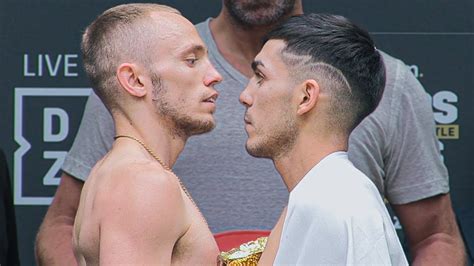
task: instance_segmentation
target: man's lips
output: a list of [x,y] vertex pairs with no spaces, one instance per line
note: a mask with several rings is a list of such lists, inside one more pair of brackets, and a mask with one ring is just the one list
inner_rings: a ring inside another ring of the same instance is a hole
[[249,117],[247,114],[244,116],[244,120],[245,124],[251,124],[251,122]]
[[218,95],[217,91],[216,93],[214,93],[209,97],[203,100],[205,102],[207,102],[215,104],[217,100],[218,96]]

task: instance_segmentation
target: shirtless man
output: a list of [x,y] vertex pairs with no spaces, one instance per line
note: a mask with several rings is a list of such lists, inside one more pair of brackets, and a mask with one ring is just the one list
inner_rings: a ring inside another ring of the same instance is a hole
[[[222,0],[221,12],[214,18],[210,18],[196,25],[199,34],[208,47],[210,59],[225,79],[215,87],[220,92],[219,107],[214,115],[219,126],[212,132],[191,138],[173,168],[183,179],[206,217],[213,232],[240,229],[266,230],[273,226],[288,197],[288,193],[272,163],[266,159],[257,160],[248,155],[243,144],[247,138],[241,119],[245,110],[237,101],[239,95],[253,73],[250,64],[262,47],[261,39],[269,30],[289,16],[304,13],[302,0]],[[457,265],[462,263],[464,249],[450,201],[448,173],[440,158],[431,105],[426,100],[426,92],[403,62],[382,52],[387,73],[387,80],[384,95],[378,108],[353,131],[350,138],[349,156],[356,166],[374,181],[382,195],[388,199],[401,223],[408,243],[413,264],[431,264]],[[112,118],[94,93],[88,100],[80,127],[73,145],[65,160],[61,181],[39,231],[35,248],[37,265],[73,265],[72,240],[72,227],[83,185],[95,163],[109,151],[113,142],[114,130]],[[316,7],[323,1],[306,1],[304,5]],[[272,198],[262,191],[272,192]]]
[[240,94],[240,101],[246,107],[245,124],[248,137],[245,148],[252,156],[272,159],[290,193],[288,205],[270,236],[260,263],[266,265],[407,265],[407,261],[388,213],[374,183],[348,160],[349,135],[365,117],[374,111],[382,97],[385,80],[385,71],[382,56],[376,49],[367,32],[359,28],[341,16],[310,14],[293,17],[269,33],[268,40],[252,64],[254,74],[245,90]]
[[96,94],[100,97],[113,117],[116,129],[115,141],[110,151],[96,164],[83,188],[73,230],[73,249],[79,265],[111,264],[186,265],[215,264],[218,248],[204,218],[178,177],[170,170],[184,146],[188,137],[210,131],[214,126],[215,101],[218,95],[213,86],[222,79],[208,59],[206,47],[192,24],[171,7],[154,4],[126,4],[109,9],[97,18],[86,30],[83,37],[82,48],[85,68]]

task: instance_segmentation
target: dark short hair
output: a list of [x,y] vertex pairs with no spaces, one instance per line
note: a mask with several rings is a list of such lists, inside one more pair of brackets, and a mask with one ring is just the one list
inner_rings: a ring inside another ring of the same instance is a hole
[[289,67],[298,68],[290,70],[302,79],[313,78],[317,80],[321,88],[330,95],[331,99],[328,117],[328,123],[336,129],[340,129],[349,134],[365,117],[375,110],[382,96],[385,84],[385,70],[381,54],[376,48],[373,41],[367,32],[356,25],[343,16],[324,14],[307,14],[292,17],[267,34],[265,42],[272,39],[279,39],[285,42],[286,46],[282,51],[282,59]]

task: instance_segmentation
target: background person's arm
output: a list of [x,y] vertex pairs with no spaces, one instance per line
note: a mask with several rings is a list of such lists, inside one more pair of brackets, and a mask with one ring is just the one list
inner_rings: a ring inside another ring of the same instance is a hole
[[392,113],[399,113],[398,117],[394,120],[391,128],[394,135],[390,139],[397,146],[389,149],[391,155],[386,164],[386,195],[400,220],[405,233],[408,240],[412,265],[465,265],[464,246],[452,208],[449,193],[449,182],[448,173],[440,155],[438,140],[435,133],[435,124],[431,102],[427,100],[426,93],[419,81],[412,75],[406,67],[400,67],[398,73],[398,86],[395,92],[400,94],[392,108]]
[[83,182],[78,180],[66,173],[63,173],[60,184],[57,190],[53,201],[46,214],[43,222],[39,230],[36,240],[35,250],[36,260],[39,265],[76,265],[76,261],[73,253],[72,244],[72,232],[76,213],[80,198],[81,191],[83,186]]
[[464,244],[461,237],[451,205],[451,201],[448,193],[439,195],[410,203],[392,206],[401,222],[408,241],[413,265],[466,265],[466,257]]
[[97,161],[105,155],[112,145],[114,133],[115,133],[112,117],[98,97],[93,92],[88,99],[80,126],[71,149],[65,159],[62,169],[64,170],[59,187],[58,187],[53,201],[46,214],[37,236],[35,250],[36,260],[39,265],[75,265],[75,260],[72,248],[72,230],[83,184],[82,180],[86,180],[90,171]]

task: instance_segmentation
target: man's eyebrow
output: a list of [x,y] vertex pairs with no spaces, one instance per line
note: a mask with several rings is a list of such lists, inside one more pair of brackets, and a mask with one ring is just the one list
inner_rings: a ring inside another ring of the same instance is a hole
[[265,67],[265,66],[262,61],[258,60],[254,60],[251,64],[251,66],[254,72],[257,71],[258,66],[260,66]]
[[202,45],[198,44],[194,44],[190,45],[181,50],[180,53],[181,55],[185,55],[191,53],[202,53],[206,52],[206,48]]

